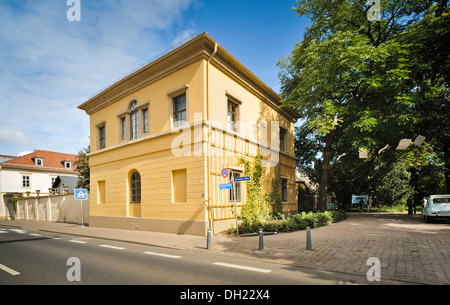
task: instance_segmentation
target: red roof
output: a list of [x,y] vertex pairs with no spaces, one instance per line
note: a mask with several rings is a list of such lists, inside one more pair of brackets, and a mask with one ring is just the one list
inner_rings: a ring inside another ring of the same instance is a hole
[[[76,165],[73,163],[77,160],[77,155],[54,152],[41,150],[35,150],[35,151],[26,155],[17,157],[13,159],[0,163],[0,167],[21,168],[26,168],[42,170],[55,171],[59,171],[75,173]],[[70,161],[72,165],[70,169],[65,167],[64,161]],[[43,165],[37,165],[35,160],[39,158],[43,159]]]

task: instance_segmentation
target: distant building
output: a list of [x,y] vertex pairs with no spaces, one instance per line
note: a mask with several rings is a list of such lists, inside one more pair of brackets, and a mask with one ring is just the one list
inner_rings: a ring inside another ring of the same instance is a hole
[[74,193],[74,190],[76,187],[78,179],[78,176],[64,176],[58,175],[52,186],[54,195],[55,194],[63,194],[64,192],[64,188],[66,185],[68,193]]
[[16,156],[2,155],[0,155],[0,163],[16,158]]
[[33,152],[22,156],[7,158],[7,160],[0,163],[0,219],[8,217],[10,213],[6,207],[7,203],[11,201],[13,195],[17,194],[42,195],[47,195],[52,187],[58,176],[63,175],[69,177],[77,178],[78,174],[75,163],[77,155],[69,154],[40,150],[36,150]]

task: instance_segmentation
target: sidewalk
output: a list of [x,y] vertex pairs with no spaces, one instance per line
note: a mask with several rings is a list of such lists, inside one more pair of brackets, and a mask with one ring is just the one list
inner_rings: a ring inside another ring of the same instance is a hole
[[0,225],[20,227],[26,229],[130,242],[185,250],[202,251],[238,256],[262,260],[268,260],[312,268],[365,275],[371,266],[366,264],[370,256],[379,258],[381,265],[381,278],[387,279],[402,280],[406,283],[450,284],[450,225],[446,223],[437,223],[427,224],[421,221],[420,215],[411,215],[396,213],[349,213],[347,220],[311,230],[313,250],[306,251],[306,231],[301,231],[264,236],[264,250],[258,250],[259,236],[237,238],[226,234],[212,236],[212,250],[206,250],[206,237],[139,231],[86,227],[74,224],[25,221],[21,220],[7,221],[0,221]]

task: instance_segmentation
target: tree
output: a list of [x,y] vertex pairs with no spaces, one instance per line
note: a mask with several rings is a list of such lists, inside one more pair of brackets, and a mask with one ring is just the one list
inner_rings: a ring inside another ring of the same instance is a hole
[[430,7],[423,19],[410,27],[402,39],[409,42],[411,51],[411,56],[410,60],[412,64],[411,85],[414,89],[416,110],[420,114],[419,121],[416,127],[416,134],[424,135],[444,164],[445,192],[450,194],[450,121],[448,117],[450,110],[450,57],[448,40],[450,36],[450,16],[447,1],[440,1],[437,5]]
[[80,188],[85,188],[89,190],[90,188],[90,174],[89,157],[88,155],[90,151],[90,146],[87,147],[89,148],[86,148],[78,152],[77,160],[75,161],[76,167],[77,165],[76,171],[78,171],[79,175],[77,183],[77,187]]
[[376,22],[369,21],[366,14],[370,6],[366,5],[366,1],[339,1],[319,0],[315,1],[299,0],[295,9],[299,16],[308,16],[313,23],[305,33],[303,41],[297,43],[290,57],[284,59],[279,62],[280,69],[281,93],[285,104],[299,111],[304,117],[307,123],[319,137],[323,138],[322,165],[320,177],[319,206],[324,208],[327,189],[328,176],[334,152],[342,154],[357,151],[361,147],[371,151],[377,151],[388,143],[394,147],[405,134],[410,135],[418,119],[418,115],[414,106],[415,95],[411,88],[410,76],[411,68],[409,42],[399,39],[410,25],[417,21],[433,2],[425,0],[392,0],[383,2],[381,20]]

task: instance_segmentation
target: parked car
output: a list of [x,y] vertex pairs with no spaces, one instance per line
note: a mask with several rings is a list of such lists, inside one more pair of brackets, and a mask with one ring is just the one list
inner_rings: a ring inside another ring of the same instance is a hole
[[432,219],[445,219],[450,220],[450,195],[432,195],[426,199],[422,212],[422,219],[428,223]]

